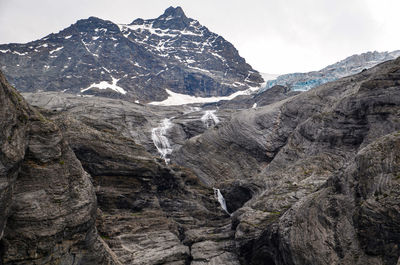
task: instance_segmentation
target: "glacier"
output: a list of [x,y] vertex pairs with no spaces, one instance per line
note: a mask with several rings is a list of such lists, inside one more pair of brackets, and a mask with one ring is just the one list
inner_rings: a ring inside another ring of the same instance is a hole
[[400,56],[400,49],[392,52],[376,52],[378,51],[364,53],[350,56],[338,62],[328,66],[318,71],[314,71],[305,73],[291,73],[278,76],[277,78],[266,82],[266,86],[258,91],[259,94],[270,88],[276,85],[281,85],[289,88],[295,91],[306,91],[314,87],[337,80],[337,79],[355,74],[372,67],[382,62],[394,59]]

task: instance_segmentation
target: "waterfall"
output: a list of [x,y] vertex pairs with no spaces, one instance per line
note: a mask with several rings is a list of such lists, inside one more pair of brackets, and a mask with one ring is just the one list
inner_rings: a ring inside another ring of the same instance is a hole
[[214,192],[215,196],[218,200],[222,208],[227,214],[232,215],[228,212],[225,200],[219,189],[215,188],[214,187]]
[[169,142],[167,137],[166,136],[167,132],[173,125],[170,119],[166,118],[161,122],[160,126],[152,129],[152,134],[151,139],[152,137],[153,142],[161,156],[167,164],[168,164],[170,160],[167,156],[171,154],[173,150],[172,149]]
[[218,118],[215,114],[216,110],[207,110],[206,112],[205,110],[203,117],[202,115],[201,120],[205,125],[208,129],[211,126],[218,124],[220,122]]

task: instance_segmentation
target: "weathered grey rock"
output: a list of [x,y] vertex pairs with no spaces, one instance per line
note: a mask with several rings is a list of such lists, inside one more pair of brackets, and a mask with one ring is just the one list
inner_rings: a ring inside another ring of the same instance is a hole
[[[29,95],[30,101],[49,108],[41,112],[63,129],[63,135],[86,171],[92,175],[99,206],[96,226],[105,243],[97,237],[97,246],[108,246],[123,264],[358,264],[396,264],[399,259],[399,213],[398,191],[400,111],[400,58],[361,73],[267,105],[237,112],[229,109],[215,112],[222,122],[200,122],[205,110],[195,110],[188,114],[184,108],[150,107],[111,99],[83,98],[45,94]],[[166,116],[176,125],[166,134],[175,148],[170,167],[149,152],[151,130]],[[48,128],[50,140],[29,136],[33,157],[42,163],[64,155],[62,136]],[[220,208],[211,186],[220,188],[233,215],[229,216]],[[37,133],[41,136],[41,129],[33,126]],[[20,181],[27,181],[27,173]]]
[[96,200],[94,190],[88,174],[84,171],[74,154],[65,141],[58,127],[35,110],[26,104],[24,99],[7,82],[0,72],[0,102],[2,119],[1,152],[1,164],[4,165],[1,174],[2,185],[1,190],[1,260],[1,264],[75,264],[79,263],[90,264],[119,264],[109,249],[102,244],[95,227]]
[[[397,250],[399,243],[396,227],[398,220],[394,200],[384,206],[370,202],[368,195],[358,199],[362,193],[357,186],[374,190],[374,185],[391,186],[393,182],[381,172],[364,171],[368,168],[384,168],[387,175],[395,174],[397,166],[394,151],[386,145],[381,145],[381,154],[376,157],[390,164],[360,164],[359,159],[353,160],[356,154],[360,155],[381,137],[400,130],[400,59],[396,59],[356,75],[330,83],[276,103],[255,109],[244,110],[225,122],[197,137],[190,139],[172,155],[172,161],[191,168],[207,183],[221,187],[225,197],[236,198],[226,192],[237,192],[237,188],[244,185],[253,197],[233,214],[232,221],[238,253],[242,264],[353,264],[396,264],[399,254]],[[348,179],[350,168],[356,170],[358,178]],[[349,185],[348,190],[343,196],[342,185]],[[380,227],[374,232],[375,227]]]
[[[169,118],[173,127],[167,130],[166,135],[172,148],[175,149],[183,145],[186,140],[202,133],[210,127],[216,125],[213,120],[201,120],[207,110],[192,106],[172,106],[168,107],[138,104],[121,100],[110,99],[101,97],[83,97],[64,93],[54,92],[39,92],[37,93],[22,93],[26,100],[32,105],[39,108],[43,108],[51,111],[55,114],[64,114],[68,116],[72,116],[77,120],[97,130],[106,132],[111,130],[115,130],[122,134],[124,137],[133,139],[136,143],[141,145],[153,155],[159,155],[152,138],[152,130],[160,125],[165,118]],[[214,109],[215,114],[220,122],[230,118],[231,114],[236,110],[220,110]]]
[[0,72],[0,100],[1,104],[0,119],[2,129],[0,132],[0,141],[1,145],[0,154],[0,240],[3,236],[3,235],[12,201],[12,195],[21,163],[25,155],[25,151],[27,143],[26,139],[28,127],[27,122],[30,112],[30,110],[20,94],[10,87],[8,85],[4,77]]
[[[380,138],[359,151],[356,157],[349,162],[348,166],[329,179],[325,187],[299,201],[288,210],[271,229],[265,230],[263,234],[259,236],[254,245],[254,250],[258,249],[257,255],[259,259],[271,259],[276,264],[396,264],[400,254],[398,247],[400,241],[398,225],[400,220],[398,198],[399,183],[397,177],[399,166],[399,132]],[[259,264],[256,256],[250,258],[254,264]],[[270,250],[266,251],[265,246],[270,246]]]
[[102,237],[123,264],[186,264],[192,260],[192,245],[208,240],[212,240],[231,247],[224,247],[220,257],[209,257],[212,265],[213,259],[227,264],[231,261],[238,263],[233,241],[234,234],[231,228],[229,216],[223,211],[214,195],[212,188],[203,186],[192,172],[186,169],[174,166],[168,167],[157,158],[148,153],[142,146],[136,144],[132,139],[122,135],[123,130],[113,127],[108,116],[98,115],[99,119],[93,119],[89,122],[78,115],[79,120],[71,117],[70,112],[42,110],[43,114],[57,123],[63,130],[68,142],[85,169],[90,173],[93,178],[97,196],[99,209],[97,227]]

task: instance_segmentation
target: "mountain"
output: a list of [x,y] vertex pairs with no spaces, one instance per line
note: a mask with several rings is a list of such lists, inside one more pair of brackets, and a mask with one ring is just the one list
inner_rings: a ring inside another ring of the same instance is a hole
[[235,92],[258,86],[264,81],[259,73],[245,62],[233,45],[220,36],[210,31],[195,20],[187,17],[180,7],[169,7],[162,15],[155,19],[144,20],[139,18],[128,24],[119,24],[93,17],[81,20],[56,34],[51,34],[41,39],[24,44],[0,44],[0,66],[10,83],[23,92],[50,91],[59,91],[76,94],[93,95],[144,101],[160,101],[168,98],[167,90],[188,95],[205,97],[230,95]]
[[328,82],[334,81],[340,78],[358,73],[364,70],[372,67],[380,63],[397,58],[400,54],[400,50],[390,52],[376,52],[378,51],[364,53],[348,57],[343,60],[328,66],[318,71],[314,71],[306,73],[293,73],[281,75],[276,78],[272,79],[265,78],[267,84],[265,88],[260,90],[261,92],[276,85],[286,86],[292,90],[297,90],[304,91]]

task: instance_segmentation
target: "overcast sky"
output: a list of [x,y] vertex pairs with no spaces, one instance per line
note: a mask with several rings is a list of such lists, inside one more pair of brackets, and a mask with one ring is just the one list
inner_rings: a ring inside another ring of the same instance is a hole
[[292,72],[301,72],[319,69],[353,54],[369,51],[390,51],[400,49],[400,0],[245,0],[111,0],[0,0],[0,43],[25,42],[41,38],[48,34],[59,31],[80,19],[95,16],[118,23],[129,23],[136,18],[156,18],[169,6],[182,6],[187,16],[198,20],[212,31],[221,35],[235,46],[248,63],[261,72],[282,74]]

